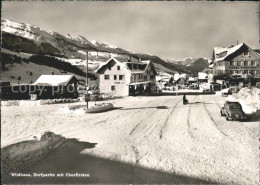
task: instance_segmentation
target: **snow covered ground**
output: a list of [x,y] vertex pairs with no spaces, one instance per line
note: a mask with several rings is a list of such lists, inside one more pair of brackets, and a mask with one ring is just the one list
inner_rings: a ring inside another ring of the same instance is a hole
[[[14,107],[2,107],[1,113],[2,119],[2,147],[29,139],[46,131],[50,131],[68,138],[76,138],[79,142],[96,143],[95,147],[82,146],[75,143],[68,143],[28,168],[24,169],[23,173],[40,172],[44,173],[75,172],[85,172],[90,174],[90,178],[30,178],[22,177],[9,179],[10,183],[20,182],[45,183],[64,183],[68,182],[79,183],[195,183],[207,181],[221,183],[250,184],[259,184],[259,121],[240,122],[236,121],[228,121],[220,115],[220,108],[227,98],[215,95],[187,95],[190,104],[182,105],[182,96],[159,96],[129,97],[106,101],[114,104],[117,109],[108,112],[95,114],[70,114],[58,111],[65,104],[58,104],[27,107],[18,106]],[[82,102],[73,104],[83,104]]]

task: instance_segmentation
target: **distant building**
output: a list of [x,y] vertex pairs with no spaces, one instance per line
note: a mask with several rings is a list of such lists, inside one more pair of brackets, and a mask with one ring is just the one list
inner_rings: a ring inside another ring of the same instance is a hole
[[163,72],[158,72],[156,76],[156,81],[159,88],[161,88],[165,86],[165,85],[173,82],[173,75]]
[[191,77],[189,77],[187,81],[188,85],[189,84],[197,83],[198,82],[197,78]]
[[212,71],[214,75],[221,75],[225,74],[246,76],[251,75],[256,78],[260,78],[260,54],[250,48],[250,47],[243,43],[240,44],[235,46],[229,47],[215,47],[213,51],[213,61],[214,65]]
[[204,72],[198,72],[198,81],[201,82],[208,82],[208,74]]
[[100,93],[104,93],[107,94],[112,93],[117,96],[127,96],[133,94],[148,93],[152,91],[155,85],[155,80],[156,72],[153,65],[150,61],[142,61],[135,59],[132,57],[128,58],[124,58],[112,57],[105,63],[99,67],[96,71],[100,76]]
[[181,78],[187,79],[187,74],[183,73],[181,74],[177,73],[175,74],[174,75],[174,81],[178,81],[180,77]]

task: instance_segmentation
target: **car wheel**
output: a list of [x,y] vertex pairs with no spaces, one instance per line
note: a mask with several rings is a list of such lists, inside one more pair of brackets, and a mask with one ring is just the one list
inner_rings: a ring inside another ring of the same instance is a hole
[[222,117],[223,116],[224,116],[222,109],[221,109],[220,113]]
[[226,117],[227,122],[228,121],[232,121],[232,117],[231,119],[227,114]]

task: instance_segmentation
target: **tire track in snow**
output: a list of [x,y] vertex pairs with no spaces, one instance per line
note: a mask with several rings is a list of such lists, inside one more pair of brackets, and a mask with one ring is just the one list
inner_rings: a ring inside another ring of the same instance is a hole
[[209,112],[209,111],[206,107],[204,99],[203,100],[203,106],[207,113],[210,119],[215,126],[216,129],[222,134],[227,137],[227,133],[226,135],[221,129],[220,130],[218,126]]
[[[193,138],[194,140],[195,137],[191,130],[192,130],[191,127],[190,115],[191,113],[190,114],[191,110],[191,104],[189,104],[188,116],[187,117],[188,132],[192,139]],[[193,102],[196,97],[195,95],[192,100]]]
[[174,106],[171,111],[170,114],[169,113],[165,121],[165,122],[160,131],[159,138],[162,139],[163,135],[163,134],[165,131],[165,129],[171,116],[173,112],[177,106],[178,103],[182,101],[180,99]]
[[137,124],[136,125],[130,132],[129,135],[132,135],[133,133],[141,123],[142,121],[142,120]]
[[195,137],[192,132],[191,130],[190,117],[190,112],[191,106],[189,106],[188,114],[187,118],[188,132],[190,136],[194,139]]
[[138,165],[140,160],[140,157],[139,152],[135,146],[131,146],[132,150],[133,149],[135,156],[135,164]]
[[[153,110],[148,116],[147,114],[145,118],[140,120],[136,126],[131,130],[129,135],[132,135],[137,129],[141,124],[142,123],[144,123],[142,122],[151,116],[155,114],[154,113],[158,110]],[[149,125],[144,125],[143,130],[141,130],[141,132],[146,128],[148,127],[148,130],[150,128]],[[138,139],[137,137],[136,139]]]
[[[152,124],[146,124],[146,125],[142,132],[139,133],[139,135],[142,136],[137,138],[134,140],[138,143],[139,143],[145,138],[148,136],[152,135],[151,134],[158,125],[158,122],[152,122]],[[177,104],[182,100],[180,100],[176,102],[174,106],[176,109]],[[150,115],[152,115],[158,111],[156,110]],[[168,99],[164,100],[167,102],[168,102]]]

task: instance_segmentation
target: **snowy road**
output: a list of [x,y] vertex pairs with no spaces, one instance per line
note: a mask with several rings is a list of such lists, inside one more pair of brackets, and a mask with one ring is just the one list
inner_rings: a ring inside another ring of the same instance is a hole
[[[118,109],[106,113],[77,115],[73,114],[63,114],[57,111],[60,105],[49,105],[38,107],[2,107],[2,146],[22,141],[47,130],[68,138],[75,138],[82,142],[96,143],[94,148],[81,147],[77,154],[67,154],[79,148],[76,144],[67,144],[63,149],[59,149],[37,163],[26,169],[25,172],[50,172],[70,170],[76,172],[88,170],[92,178],[87,179],[80,179],[76,182],[117,183],[179,183],[206,182],[202,180],[211,182],[245,184],[257,184],[259,177],[259,166],[258,149],[259,127],[258,122],[246,122],[228,121],[220,115],[220,107],[225,103],[225,98],[214,95],[187,96],[190,104],[182,105],[182,96],[129,97],[122,99],[110,100]],[[124,172],[125,168],[118,167],[123,164],[129,164],[131,169],[135,169],[134,173]],[[66,159],[59,159],[61,153],[67,153]],[[102,173],[107,175],[97,175],[97,171],[104,168]],[[142,169],[153,170],[155,171],[149,172]],[[167,177],[157,173],[168,174]],[[119,166],[115,161],[121,162]],[[110,163],[100,162],[104,160]],[[113,171],[119,175],[116,177]],[[84,165],[89,166],[83,169]],[[63,163],[63,167],[58,165]]]

